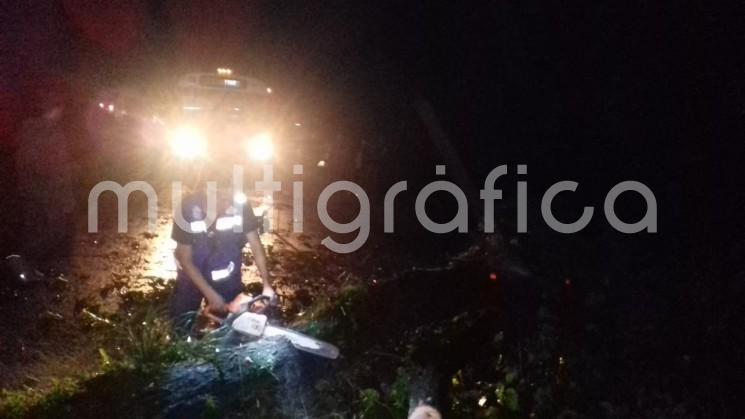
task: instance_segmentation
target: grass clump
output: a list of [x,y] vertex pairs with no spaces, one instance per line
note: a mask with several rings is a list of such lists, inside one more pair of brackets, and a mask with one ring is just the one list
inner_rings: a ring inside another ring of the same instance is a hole
[[395,380],[386,391],[381,392],[372,388],[367,388],[360,390],[357,404],[359,416],[363,418],[402,418],[407,416],[410,402],[410,391],[409,387],[410,377],[403,369],[399,369],[398,373]]
[[64,403],[81,390],[79,382],[70,378],[61,380],[53,380],[51,386],[47,389],[43,390],[29,389],[18,391],[13,391],[3,390],[0,396],[0,417],[10,419],[32,417],[53,417],[65,410]]
[[151,305],[143,308],[107,318],[100,317],[98,331],[100,364],[91,371],[61,380],[55,380],[47,387],[14,391],[3,390],[0,394],[0,418],[77,418],[94,417],[101,412],[128,412],[127,417],[138,417],[131,406],[144,418],[157,410],[157,398],[145,397],[157,390],[161,373],[176,363],[187,361],[212,363],[222,376],[215,354],[216,339],[208,337],[194,342],[177,337],[162,307]]
[[[219,369],[215,355],[216,338],[208,335],[198,340],[192,340],[180,335],[174,328],[163,307],[150,305],[138,311],[132,311],[112,319],[111,326],[103,335],[100,352],[102,365],[109,368],[125,367],[151,374],[156,374],[176,363],[186,361],[213,363]],[[109,355],[109,350],[115,355]]]

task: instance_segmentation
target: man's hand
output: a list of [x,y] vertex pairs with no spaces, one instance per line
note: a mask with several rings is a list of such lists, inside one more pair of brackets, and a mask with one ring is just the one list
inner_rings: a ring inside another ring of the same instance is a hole
[[276,301],[277,297],[276,293],[273,288],[269,285],[265,285],[262,292],[262,295],[269,297],[270,297],[270,302],[272,302]]
[[252,299],[251,295],[248,295],[244,293],[241,293],[235,297],[231,302],[227,304],[226,308],[228,312],[233,313],[239,313],[242,308],[241,306],[246,303]]
[[215,291],[211,290],[205,295],[208,305],[208,309],[218,313],[222,313],[226,312],[227,307],[225,302],[222,296]]
[[176,260],[181,268],[187,275],[195,286],[199,289],[202,294],[207,301],[209,309],[218,313],[225,313],[225,301],[211,286],[202,275],[198,268],[194,265],[192,256],[193,252],[192,246],[187,244],[178,243],[174,253]]

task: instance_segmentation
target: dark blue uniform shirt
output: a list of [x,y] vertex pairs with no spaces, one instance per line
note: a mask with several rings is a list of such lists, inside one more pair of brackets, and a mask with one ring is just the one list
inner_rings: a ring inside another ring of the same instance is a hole
[[[218,212],[216,220],[207,226],[207,200],[205,194],[194,194],[183,200],[181,210],[184,223],[181,227],[174,219],[172,237],[178,243],[192,246],[192,261],[207,281],[226,301],[230,301],[242,291],[241,274],[242,258],[242,250],[246,243],[246,233],[259,229],[259,221],[248,203],[242,204],[234,203],[222,206],[218,203]],[[201,304],[202,296],[189,277],[180,268],[171,305],[172,316],[177,317],[186,312],[197,310]]]

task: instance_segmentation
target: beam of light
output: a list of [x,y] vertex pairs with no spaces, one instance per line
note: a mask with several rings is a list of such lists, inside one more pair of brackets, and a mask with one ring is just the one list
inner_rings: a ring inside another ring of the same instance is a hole
[[235,193],[233,198],[235,203],[239,205],[243,205],[247,202],[248,198],[245,194],[241,192],[236,192],[238,193]]
[[268,133],[260,133],[249,139],[246,145],[248,154],[252,160],[261,161],[266,161],[272,158],[274,153],[274,149],[272,140],[272,136]]
[[178,156],[185,159],[192,159],[206,155],[206,141],[203,135],[195,129],[188,127],[182,127],[171,133],[170,144],[173,152]]
[[[175,259],[173,254],[177,243],[171,239],[171,220],[170,216],[161,216],[156,229],[153,233],[152,240],[148,245],[149,252],[145,252],[143,255],[146,262],[143,267],[142,278],[161,278],[167,280],[174,280],[176,275],[177,268]],[[146,284],[143,283],[143,291]]]

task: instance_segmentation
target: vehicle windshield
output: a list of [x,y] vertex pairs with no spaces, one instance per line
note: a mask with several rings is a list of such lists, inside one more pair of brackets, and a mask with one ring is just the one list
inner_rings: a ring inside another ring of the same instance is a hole
[[238,91],[225,89],[196,89],[190,88],[183,92],[182,109],[184,112],[205,114],[212,114],[212,116],[227,115],[240,115],[244,116],[253,115],[260,115],[265,113],[268,101],[266,96]]

